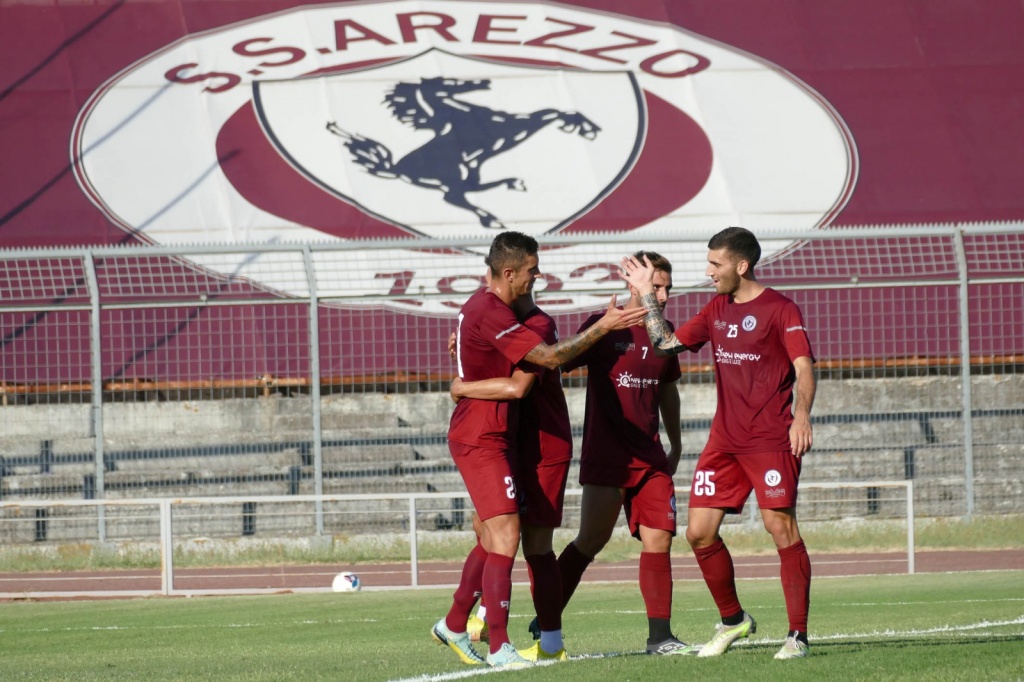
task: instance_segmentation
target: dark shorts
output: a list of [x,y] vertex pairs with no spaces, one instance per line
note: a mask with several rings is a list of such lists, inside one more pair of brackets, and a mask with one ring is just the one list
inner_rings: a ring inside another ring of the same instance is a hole
[[801,460],[788,451],[736,455],[713,451],[706,451],[701,454],[695,469],[689,500],[689,507],[724,509],[728,513],[741,513],[751,491],[755,492],[758,505],[763,509],[783,509],[797,506],[797,488],[801,467]]
[[564,496],[571,459],[565,459],[557,462],[541,462],[521,468],[516,479],[520,496],[520,514],[522,523],[537,527],[554,528],[561,526],[563,513]]
[[675,536],[677,530],[675,488],[672,478],[665,472],[651,469],[637,485],[626,489],[624,504],[625,513],[630,533],[639,539],[640,525],[648,528],[667,531]]
[[482,521],[500,515],[518,513],[518,504],[515,480],[506,449],[480,448],[449,441],[449,451],[462,477],[477,514]]

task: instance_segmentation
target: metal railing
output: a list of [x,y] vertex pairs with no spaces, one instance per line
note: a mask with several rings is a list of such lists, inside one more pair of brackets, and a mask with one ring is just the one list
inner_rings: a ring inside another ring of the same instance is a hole
[[[160,595],[169,596],[223,594],[256,594],[280,592],[281,586],[240,588],[236,587],[176,588],[175,544],[188,539],[187,531],[176,527],[175,513],[190,508],[208,514],[209,507],[227,505],[241,506],[252,502],[252,497],[196,497],[192,498],[153,498],[98,501],[94,500],[68,500],[61,503],[65,507],[92,508],[97,515],[102,507],[143,508],[156,508],[159,526],[158,537],[160,562],[159,589],[73,589],[0,591],[0,599],[89,596],[137,596]],[[468,495],[456,493],[409,493],[385,495],[265,496],[259,498],[261,505],[321,505],[334,502],[356,504],[377,501],[398,501],[406,510],[403,521],[407,529],[404,534],[408,542],[408,587],[421,587],[419,548],[423,532],[417,522],[424,501],[468,500]],[[896,481],[805,483],[800,485],[800,491],[884,488],[902,491],[903,514],[906,530],[907,573],[915,573],[915,553],[913,481]],[[0,502],[0,508],[7,510],[28,510],[53,507],[53,503],[27,501],[18,503]],[[330,584],[325,582],[319,587],[288,586],[291,591],[329,591]],[[568,500],[580,498],[582,490],[570,489],[565,492]],[[684,498],[689,495],[689,488],[676,488],[677,497]],[[752,507],[748,523],[760,524]],[[116,570],[104,571],[109,582],[117,574]]]

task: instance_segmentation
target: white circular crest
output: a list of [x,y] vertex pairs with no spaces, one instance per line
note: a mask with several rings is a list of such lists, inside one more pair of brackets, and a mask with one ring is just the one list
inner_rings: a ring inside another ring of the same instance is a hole
[[[84,192],[111,220],[145,240],[166,244],[298,242],[397,236],[482,237],[504,227],[536,235],[564,231],[614,230],[667,236],[663,254],[675,263],[676,285],[703,283],[702,249],[672,236],[703,234],[739,223],[760,234],[766,260],[790,245],[770,238],[771,231],[811,229],[828,223],[846,203],[856,179],[857,157],[848,129],[824,99],[788,72],[760,58],[670,24],[540,1],[383,0],[298,7],[185,37],[125,68],[90,96],[79,115],[72,139],[73,169]],[[395,297],[386,305],[416,313],[454,314],[453,302],[473,290],[483,268],[481,254],[468,251],[427,254],[394,248],[328,254],[339,262],[319,284],[321,298],[346,297],[356,288],[375,306],[398,286],[393,273],[401,273],[401,292],[426,294],[421,301]],[[577,293],[592,283],[576,275],[604,263],[587,244],[564,248],[543,268],[564,285],[547,307],[556,313],[602,305],[607,297]],[[261,267],[273,258],[240,255],[234,259],[192,256],[201,266],[293,295],[308,295],[291,267]],[[358,272],[343,265],[361,262]]]
[[781,482],[782,478],[780,473],[776,470],[773,469],[766,472],[764,478],[766,484],[770,486],[777,486]]

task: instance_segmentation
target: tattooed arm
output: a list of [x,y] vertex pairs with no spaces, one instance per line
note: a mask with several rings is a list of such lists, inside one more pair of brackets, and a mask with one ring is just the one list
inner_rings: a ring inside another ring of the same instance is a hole
[[591,347],[610,331],[627,328],[639,323],[647,312],[642,308],[622,309],[616,308],[616,296],[613,295],[605,315],[590,327],[573,336],[551,345],[541,343],[529,352],[524,359],[531,363],[551,369],[557,368],[573,359]]
[[625,281],[639,292],[641,302],[647,313],[644,319],[644,324],[652,343],[657,351],[663,354],[675,355],[689,349],[682,344],[672,331],[662,315],[661,307],[654,292],[653,281],[655,270],[645,255],[642,262],[631,256],[623,259],[620,274]]

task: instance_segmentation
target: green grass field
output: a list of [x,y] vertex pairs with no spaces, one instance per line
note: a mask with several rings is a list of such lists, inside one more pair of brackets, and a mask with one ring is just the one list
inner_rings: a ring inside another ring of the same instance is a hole
[[[719,659],[642,656],[647,624],[636,583],[582,585],[563,619],[567,648],[576,660],[522,670],[496,671],[461,665],[451,651],[433,643],[428,631],[450,604],[450,590],[365,591],[361,593],[53,602],[11,602],[0,605],[0,680],[42,680],[451,680],[498,674],[502,679],[541,680],[678,680],[696,677],[712,680],[1024,680],[1024,571],[818,579],[812,586],[811,658],[784,662],[772,658],[787,630],[780,585],[776,580],[742,581],[739,587],[744,606],[758,619],[758,633]],[[674,630],[682,640],[699,641],[708,637],[718,616],[702,582],[680,581],[675,586]],[[526,589],[515,588],[511,632],[516,644],[529,644],[526,626],[533,612]]]

